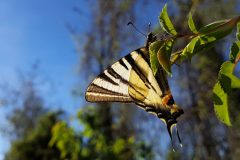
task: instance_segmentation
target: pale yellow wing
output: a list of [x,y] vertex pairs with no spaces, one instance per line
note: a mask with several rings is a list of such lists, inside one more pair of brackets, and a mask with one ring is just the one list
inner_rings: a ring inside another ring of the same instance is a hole
[[104,102],[108,101],[115,102],[135,102],[139,106],[146,109],[146,105],[151,108],[155,108],[162,105],[161,96],[162,96],[162,92],[156,80],[150,67],[148,62],[143,53],[144,52],[143,48],[134,51],[129,54],[118,61],[111,66],[107,68],[104,72],[94,79],[92,83],[89,86],[86,93],[86,100],[92,102]]

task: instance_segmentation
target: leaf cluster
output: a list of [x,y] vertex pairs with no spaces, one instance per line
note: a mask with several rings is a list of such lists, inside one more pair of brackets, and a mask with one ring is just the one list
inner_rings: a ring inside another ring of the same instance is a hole
[[52,160],[59,159],[60,155],[59,150],[58,150],[54,144],[51,148],[49,145],[49,142],[51,138],[51,130],[54,125],[57,121],[59,121],[60,112],[50,112],[44,114],[40,116],[35,127],[31,130],[27,132],[25,136],[16,140],[12,142],[11,147],[11,148],[7,153],[5,156],[5,160],[18,160],[22,159],[27,160],[33,160],[31,159],[40,160],[45,159]]
[[70,159],[74,160],[83,159],[117,159],[132,159],[147,158],[152,156],[152,152],[150,147],[144,143],[137,143],[134,136],[122,137],[116,137],[112,140],[110,142],[108,137],[104,133],[100,123],[99,122],[99,118],[101,115],[96,111],[95,107],[88,106],[78,111],[78,119],[82,127],[81,131],[76,131],[65,122],[61,121],[56,124],[55,125],[52,130],[52,138],[50,142],[50,146],[55,146],[60,150],[61,154],[61,159]]
[[[214,95],[214,106],[216,114],[220,121],[221,121],[228,125],[231,125],[230,120],[228,113],[228,97],[232,89],[240,87],[240,79],[233,75],[234,68],[239,61],[240,34],[239,30],[239,26],[240,16],[231,19],[216,21],[202,27],[198,30],[195,24],[191,12],[188,17],[188,22],[189,30],[192,32],[188,34],[181,34],[177,32],[168,15],[167,10],[167,5],[165,5],[160,14],[159,18],[160,26],[169,36],[162,40],[158,40],[153,43],[149,46],[150,62],[153,73],[156,74],[158,69],[161,67],[165,70],[168,75],[172,75],[171,66],[176,63],[181,63],[188,58],[190,61],[193,56],[209,49],[213,47],[216,43],[216,42],[230,34],[238,23],[237,37],[237,41],[233,43],[230,54],[230,58],[229,61],[223,63],[219,73],[218,82],[215,86],[213,91]],[[183,48],[173,52],[173,47],[176,41],[182,38],[188,40],[187,45]]]
[[233,74],[234,72],[235,67],[239,61],[240,59],[240,47],[239,30],[240,24],[238,24],[238,28],[237,33],[236,35],[237,39],[232,45],[229,56],[229,60],[223,63],[221,66],[218,76],[218,81],[215,85],[213,89],[213,93],[214,109],[217,116],[219,120],[229,126],[231,126],[231,122],[229,112],[229,99],[231,95],[231,93],[233,89],[240,89],[240,79]]

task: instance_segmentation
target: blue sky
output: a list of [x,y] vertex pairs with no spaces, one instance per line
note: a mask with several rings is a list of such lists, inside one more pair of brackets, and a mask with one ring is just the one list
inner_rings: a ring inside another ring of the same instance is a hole
[[[62,104],[58,107],[64,108],[68,111],[76,109],[80,106],[80,102],[72,97],[71,91],[79,78],[77,78],[76,69],[78,61],[78,57],[75,51],[75,46],[65,25],[68,23],[79,22],[79,16],[73,11],[73,7],[77,4],[84,5],[84,3],[76,0],[69,0],[65,1],[53,0],[50,1],[46,0],[36,1],[24,0],[0,0],[0,50],[0,83],[8,82],[9,85],[16,86],[17,80],[16,70],[20,69],[24,71],[29,69],[36,61],[39,61],[39,73],[47,80],[51,81],[54,85],[54,91],[43,90],[45,97],[49,97],[48,101],[49,105],[55,105]],[[0,134],[0,160],[3,159],[3,154],[9,147],[8,138]],[[0,106],[0,123],[1,127],[7,123],[4,119],[5,114],[3,106]],[[82,20],[84,23],[84,18]]]
[[0,41],[0,73],[1,81],[5,81],[15,83],[16,79],[16,69],[19,68],[23,70],[31,67],[36,61],[40,61],[40,71],[44,75],[49,76],[50,80],[54,80],[58,88],[69,88],[68,84],[73,84],[75,71],[74,69],[78,61],[78,57],[76,53],[74,44],[65,26],[66,21],[71,23],[76,17],[72,9],[74,5],[74,0],[70,1],[60,2],[55,0],[49,1],[26,1],[9,0],[0,2],[0,22],[1,20],[0,33],[1,38]]

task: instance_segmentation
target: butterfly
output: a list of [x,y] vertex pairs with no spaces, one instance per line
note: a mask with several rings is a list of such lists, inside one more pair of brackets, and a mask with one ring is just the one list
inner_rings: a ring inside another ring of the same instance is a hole
[[[147,37],[147,42],[145,47],[140,48],[133,51],[129,54],[119,60],[105,70],[93,80],[93,81],[88,87],[85,96],[86,100],[90,102],[114,102],[131,103],[135,103],[139,107],[143,109],[147,112],[154,114],[159,118],[165,122],[169,134],[172,142],[172,129],[177,123],[177,118],[184,113],[182,109],[178,107],[175,103],[169,87],[166,74],[162,67],[160,67],[154,76],[150,63],[149,52],[149,47],[153,42],[157,41],[157,37],[152,33],[150,32]],[[178,139],[181,146],[181,140],[176,126]]]

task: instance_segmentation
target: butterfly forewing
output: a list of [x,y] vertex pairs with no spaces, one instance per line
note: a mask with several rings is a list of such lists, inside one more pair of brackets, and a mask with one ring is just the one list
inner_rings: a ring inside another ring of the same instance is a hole
[[154,110],[158,110],[156,107],[162,106],[162,102],[160,97],[162,96],[162,92],[156,80],[150,67],[148,62],[143,53],[145,49],[141,48],[132,52],[115,63],[111,66],[107,68],[104,72],[94,79],[94,80],[89,86],[86,93],[86,100],[92,102],[134,102],[142,108],[146,109],[146,106],[154,108]]
[[103,73],[96,77],[92,83],[89,86],[86,93],[86,100],[92,102],[104,102],[108,101],[121,102],[132,102],[132,100],[129,96],[128,91],[128,82],[130,71],[127,67],[126,69],[119,61],[114,64],[106,69]]

